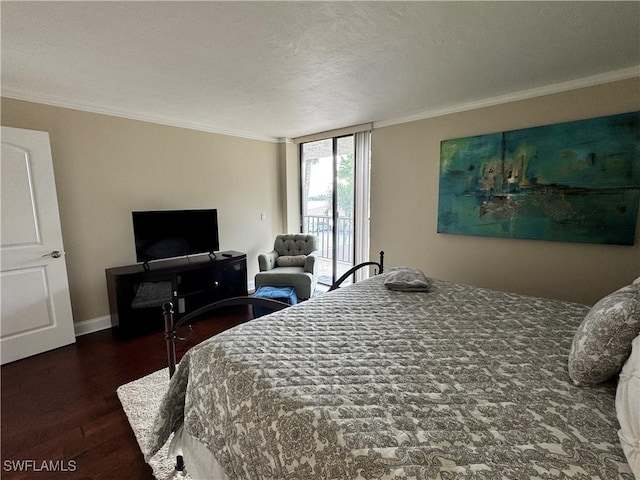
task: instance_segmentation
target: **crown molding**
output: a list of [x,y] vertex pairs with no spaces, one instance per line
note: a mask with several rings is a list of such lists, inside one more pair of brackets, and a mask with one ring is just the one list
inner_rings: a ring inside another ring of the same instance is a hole
[[367,123],[345,127],[308,135],[297,137],[292,139],[293,143],[297,144],[310,142],[330,138],[353,134],[366,131],[372,131],[372,123]]
[[564,82],[557,83],[494,97],[426,111],[394,119],[373,122],[373,128],[379,128],[457,113],[538,97],[619,81],[636,77],[640,77],[640,65],[632,67]]
[[114,109],[106,107],[62,101],[43,95],[37,95],[9,88],[2,88],[1,96],[6,98],[43,104],[47,105],[122,118],[187,129],[243,138],[246,139],[264,141],[274,143],[282,143],[282,139],[274,137],[256,135],[230,130],[221,129],[198,123],[179,121],[160,116],[149,115],[145,115],[125,110]]
[[[483,108],[558,93],[624,80],[640,76],[640,64],[633,67],[622,69],[564,82],[557,83],[494,97],[425,111],[393,119],[373,122],[373,128],[379,128]],[[177,121],[160,116],[144,115],[130,111],[114,109],[106,107],[62,101],[43,95],[35,95],[19,90],[3,87],[0,96],[8,98],[82,111],[181,128],[274,143],[290,143],[293,139],[254,135],[244,132],[221,129],[198,123]]]

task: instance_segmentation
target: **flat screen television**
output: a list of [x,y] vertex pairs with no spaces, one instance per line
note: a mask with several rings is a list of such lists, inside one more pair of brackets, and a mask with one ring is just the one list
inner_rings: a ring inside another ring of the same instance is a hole
[[156,260],[205,253],[212,253],[219,250],[218,226],[216,209],[200,209],[194,210],[132,211],[133,226],[137,261],[145,263]]

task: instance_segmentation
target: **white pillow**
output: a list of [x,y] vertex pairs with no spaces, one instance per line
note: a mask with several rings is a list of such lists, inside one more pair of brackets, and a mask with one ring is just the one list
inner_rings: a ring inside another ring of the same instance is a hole
[[636,478],[640,479],[640,334],[632,341],[632,352],[624,365],[620,374],[615,401],[617,417],[621,427],[618,434],[622,447],[630,467]]

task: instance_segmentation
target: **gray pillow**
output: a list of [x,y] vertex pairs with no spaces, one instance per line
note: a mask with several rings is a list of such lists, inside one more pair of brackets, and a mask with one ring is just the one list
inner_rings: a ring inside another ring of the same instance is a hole
[[640,332],[640,284],[634,284],[622,288],[605,297],[596,303],[586,316],[575,334],[569,355],[568,365],[569,375],[576,385],[593,385],[607,380],[619,373],[624,363],[630,354],[632,341]]
[[307,256],[305,255],[286,255],[284,256],[279,256],[276,261],[276,264],[281,267],[291,267],[293,266],[300,267],[304,266]]
[[390,290],[408,292],[429,292],[429,283],[427,278],[422,271],[414,268],[406,267],[395,267],[390,269],[384,281],[384,285]]

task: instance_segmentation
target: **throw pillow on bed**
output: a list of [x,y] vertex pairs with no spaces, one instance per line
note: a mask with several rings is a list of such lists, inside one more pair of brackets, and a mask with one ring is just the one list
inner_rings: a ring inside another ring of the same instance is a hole
[[384,285],[390,290],[406,292],[429,292],[429,285],[427,277],[425,276],[423,272],[417,269],[408,267],[393,267],[388,272],[388,274],[384,281]]
[[276,264],[281,267],[301,267],[305,265],[306,255],[288,255],[284,256],[279,256],[276,260]]
[[624,287],[608,295],[595,304],[586,316],[575,334],[569,355],[568,368],[570,377],[576,385],[593,385],[607,380],[619,373],[624,363],[630,354],[632,341],[640,332],[640,285],[636,284]]

